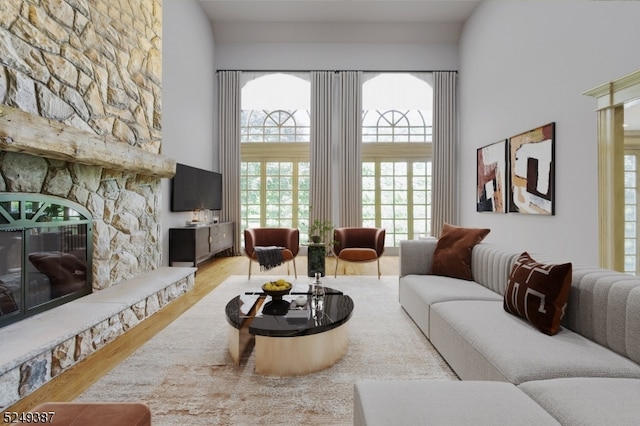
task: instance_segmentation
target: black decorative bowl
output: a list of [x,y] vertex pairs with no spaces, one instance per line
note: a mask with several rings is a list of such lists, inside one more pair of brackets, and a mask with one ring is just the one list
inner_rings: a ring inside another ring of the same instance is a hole
[[280,299],[273,299],[265,304],[263,309],[263,313],[267,315],[283,316],[287,314],[290,307],[290,303],[284,300]]
[[271,296],[272,300],[281,300],[283,296],[289,294],[292,288],[292,284],[287,282],[288,287],[276,290],[270,289],[265,288],[266,285],[272,283],[266,283],[262,285],[262,289],[264,293],[270,296]]

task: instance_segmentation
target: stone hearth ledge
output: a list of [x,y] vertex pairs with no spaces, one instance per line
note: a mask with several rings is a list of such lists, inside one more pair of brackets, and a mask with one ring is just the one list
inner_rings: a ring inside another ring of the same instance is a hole
[[153,271],[148,272],[55,308],[0,329],[0,340],[2,347],[0,354],[0,395],[0,409],[6,408],[71,366],[102,347],[170,302],[193,288],[195,283],[195,267],[161,267]]

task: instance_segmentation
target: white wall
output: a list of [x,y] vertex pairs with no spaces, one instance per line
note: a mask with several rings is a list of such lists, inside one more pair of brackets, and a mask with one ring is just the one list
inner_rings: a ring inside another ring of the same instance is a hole
[[456,43],[284,43],[216,43],[216,66],[220,69],[249,70],[361,70],[386,71],[409,70],[413,71],[454,70],[458,68],[458,52]]
[[[214,55],[215,43],[210,21],[205,16],[198,2],[194,0],[164,0],[163,5],[163,89],[162,99],[163,154],[181,163],[208,170],[219,171],[218,149],[216,143],[216,120],[217,114]],[[177,226],[183,226],[191,217],[190,213],[174,213],[170,211],[170,179],[162,179],[162,212],[163,264],[168,265],[168,229]]]
[[[465,25],[460,43],[459,92],[460,110],[460,145],[459,158],[461,225],[492,228],[486,241],[526,250],[568,258],[576,262],[598,264],[597,133],[595,100],[581,94],[587,90],[640,68],[640,57],[638,53],[640,2],[586,2],[498,1],[482,3]],[[479,213],[475,212],[476,149],[550,122],[556,122],[556,216],[548,217],[507,214]]]

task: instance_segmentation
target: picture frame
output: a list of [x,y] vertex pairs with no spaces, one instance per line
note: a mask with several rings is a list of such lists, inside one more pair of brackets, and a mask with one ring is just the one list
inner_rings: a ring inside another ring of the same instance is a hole
[[477,212],[486,212],[507,213],[507,177],[508,173],[507,164],[507,139],[478,148],[477,151],[477,178],[476,201]]
[[513,213],[539,215],[555,215],[555,122],[553,122],[513,136],[509,140],[509,189],[508,212]]

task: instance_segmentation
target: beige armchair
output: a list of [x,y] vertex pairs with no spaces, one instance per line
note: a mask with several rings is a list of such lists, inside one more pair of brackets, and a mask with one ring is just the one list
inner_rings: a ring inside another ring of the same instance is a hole
[[381,257],[384,251],[385,235],[386,231],[382,228],[373,228],[348,227],[344,228],[336,228],[334,231],[334,241],[336,242],[333,249],[336,256],[336,265],[334,277],[337,277],[338,265],[340,261],[355,262],[369,262],[376,261],[379,280],[381,275],[379,258]]
[[248,277],[251,278],[251,267],[253,262],[260,262],[256,253],[256,247],[270,247],[272,246],[281,247],[282,260],[287,264],[287,274],[289,274],[288,261],[293,264],[295,278],[297,278],[297,271],[295,262],[295,258],[298,254],[299,250],[299,230],[296,228],[248,228],[244,230],[245,246],[245,253],[249,258],[249,264]]

